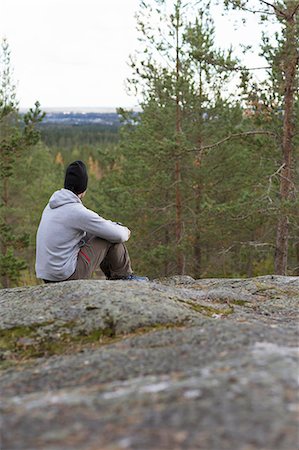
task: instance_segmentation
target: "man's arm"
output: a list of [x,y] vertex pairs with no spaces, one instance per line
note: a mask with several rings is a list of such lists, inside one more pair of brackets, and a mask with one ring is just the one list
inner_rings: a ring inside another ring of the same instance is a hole
[[120,243],[125,242],[129,239],[130,235],[130,230],[126,227],[117,223],[107,220],[100,216],[96,213],[84,207],[83,207],[80,212],[77,224],[81,230],[85,231],[89,234],[99,237],[113,243]]

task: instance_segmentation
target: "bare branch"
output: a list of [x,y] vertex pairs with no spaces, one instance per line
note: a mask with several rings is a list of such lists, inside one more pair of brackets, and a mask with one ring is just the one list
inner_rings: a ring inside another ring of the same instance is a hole
[[225,254],[230,252],[230,250],[232,250],[235,246],[235,244],[234,244],[229,247],[220,251],[219,253],[218,251],[218,254],[222,255],[226,255]]
[[233,249],[238,246],[246,246],[258,248],[259,247],[275,247],[275,245],[271,243],[266,242],[246,241],[235,241],[232,245],[227,248],[222,249],[220,252],[217,253],[220,255],[224,255],[228,253]]
[[299,9],[299,3],[298,3],[293,12],[289,18],[293,18],[296,14]]
[[274,173],[269,176],[269,183],[266,196],[270,203],[273,203],[272,198],[271,200],[270,194],[272,187],[272,181],[275,176],[278,176],[287,180],[293,187],[294,193],[298,192],[297,191],[295,183],[291,180],[287,178],[283,175],[282,176],[281,171],[285,168],[286,164],[284,162]]
[[252,246],[256,248],[259,247],[264,247],[266,246],[275,247],[275,245],[273,243],[261,242],[252,241],[244,242],[241,241],[236,244],[239,244],[243,246]]
[[[266,70],[271,69],[271,66],[265,66],[263,67],[259,67],[245,68],[245,70],[251,71],[258,70]],[[244,70],[244,68],[240,67],[236,68],[236,70]]]
[[264,0],[260,0],[260,2],[274,9],[277,14],[281,16],[286,18],[287,17],[285,13],[276,7],[275,5],[268,2]]
[[283,163],[273,174],[269,176],[269,183],[267,191],[267,196],[266,196],[270,203],[274,203],[273,202],[270,196],[270,192],[272,188],[272,181],[273,177],[274,177],[279,174],[281,170],[285,167],[285,163]]
[[[240,9],[243,9],[241,10],[256,14],[261,14],[272,15],[276,14],[274,12],[270,12],[263,10],[257,10],[253,9],[243,6],[241,6]],[[231,4],[239,8],[239,6],[236,2],[232,1],[230,1]]]
[[239,71],[246,70],[250,71],[259,70],[266,70],[271,69],[271,66],[258,67],[254,67],[250,68],[238,66],[236,67],[228,67],[224,65],[220,64],[216,64],[216,66],[221,67],[227,71]]
[[299,8],[299,3],[296,5],[292,13],[290,14],[288,14],[280,9],[275,5],[270,3],[265,0],[260,0],[260,2],[274,9],[277,15],[279,15],[283,17],[287,20],[289,20],[293,18],[297,12]]
[[[273,9],[273,13],[265,10],[256,10],[243,6],[240,8],[244,11],[250,12],[256,14],[273,15],[275,14],[280,16],[288,20],[292,19],[296,14],[299,8],[299,3],[296,5],[292,13],[288,14],[284,11],[278,8],[276,5],[269,2],[265,0],[259,0],[260,2],[261,3]],[[232,0],[230,3],[238,7],[237,3]]]
[[240,137],[245,137],[257,135],[267,135],[271,136],[276,137],[276,134],[270,131],[262,130],[254,130],[256,131],[251,131],[240,133],[231,134],[225,138],[213,144],[205,146],[194,148],[188,151],[191,152],[198,152],[200,153],[206,150],[208,150],[216,147],[232,139]]

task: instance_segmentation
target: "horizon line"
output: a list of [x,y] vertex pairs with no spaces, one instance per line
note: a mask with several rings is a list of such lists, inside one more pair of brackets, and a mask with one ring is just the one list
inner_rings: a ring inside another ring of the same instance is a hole
[[[126,110],[132,110],[137,111],[142,109],[138,106],[121,106],[115,107],[97,106],[99,107],[93,106],[44,106],[46,107],[40,106],[41,110],[47,112],[87,112],[110,113],[116,113],[118,108],[122,108]],[[28,107],[24,106],[19,107],[20,112],[29,110],[32,106]]]

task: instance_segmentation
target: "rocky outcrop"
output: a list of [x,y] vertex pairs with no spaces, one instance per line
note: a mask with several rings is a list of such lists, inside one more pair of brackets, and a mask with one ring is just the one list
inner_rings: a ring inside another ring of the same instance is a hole
[[2,418],[2,450],[77,450],[133,449],[276,450],[295,450],[298,446],[297,422],[299,414],[298,391],[298,323],[299,277],[266,276],[250,279],[217,279],[195,280],[190,277],[174,277],[147,283],[119,281],[78,281],[0,291],[0,329]]

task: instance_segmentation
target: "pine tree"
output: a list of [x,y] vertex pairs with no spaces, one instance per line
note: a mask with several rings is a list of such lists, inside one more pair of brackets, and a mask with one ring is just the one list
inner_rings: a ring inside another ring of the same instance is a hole
[[14,205],[10,193],[10,185],[15,173],[15,165],[17,160],[23,157],[24,153],[33,145],[37,143],[39,139],[39,135],[34,126],[43,119],[43,115],[37,102],[34,109],[30,109],[22,118],[18,112],[18,105],[16,98],[15,87],[12,80],[12,71],[10,61],[10,51],[7,41],[3,40],[1,47],[0,60],[0,147],[1,194],[0,207],[1,214],[0,221],[1,240],[0,265],[0,274],[2,287],[8,287],[17,282],[20,276],[21,271],[26,267],[24,259],[19,256],[20,250],[28,246],[28,233],[18,234],[15,227],[13,218],[14,214]]
[[270,65],[269,78],[271,82],[275,99],[274,105],[271,105],[271,109],[282,115],[282,122],[278,137],[281,148],[281,158],[276,173],[279,177],[279,202],[277,224],[275,252],[275,273],[283,275],[287,273],[287,267],[289,244],[289,236],[292,211],[295,207],[294,166],[294,154],[295,132],[297,124],[295,103],[298,99],[298,74],[299,52],[298,48],[299,26],[299,2],[295,0],[287,0],[280,2],[267,2],[263,0],[258,1],[260,8],[256,9],[256,2],[235,0],[225,0],[225,4],[232,7],[260,14],[263,20],[270,16],[280,24],[281,32],[276,34],[276,46],[271,45],[269,39],[264,36],[263,53]]
[[[143,100],[142,105],[142,113],[135,117],[127,113],[123,115],[125,126],[122,130],[121,139],[122,150],[125,158],[124,167],[127,188],[136,201],[130,202],[131,212],[130,216],[138,217],[138,229],[142,230],[139,245],[147,256],[146,266],[155,267],[156,272],[165,274],[191,272],[199,277],[201,269],[201,254],[200,229],[204,228],[201,207],[203,199],[202,176],[200,166],[200,147],[217,134],[222,136],[216,120],[226,109],[222,108],[220,88],[229,78],[229,71],[235,64],[229,51],[227,55],[215,49],[213,38],[213,28],[206,16],[208,12],[207,4],[202,6],[206,13],[198,9],[198,18],[193,25],[187,13],[188,6],[194,13],[192,1],[184,4],[180,1],[173,3],[173,11],[169,10],[167,2],[156,2],[157,9],[151,4],[143,4],[144,16],[138,20],[145,44],[145,50],[141,61],[132,62],[135,75],[130,81],[130,87],[141,86]],[[152,15],[157,15],[160,21],[156,31],[146,20]],[[146,239],[151,240],[151,244],[145,244]],[[204,119],[208,115],[210,120]]]

